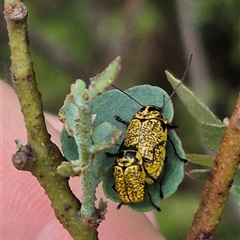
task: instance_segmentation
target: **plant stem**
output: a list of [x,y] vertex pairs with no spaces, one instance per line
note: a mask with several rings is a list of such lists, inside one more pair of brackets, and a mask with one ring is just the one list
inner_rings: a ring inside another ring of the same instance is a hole
[[81,205],[79,201],[72,192],[68,184],[68,179],[59,175],[56,170],[59,165],[65,160],[58,148],[51,142],[50,137],[47,131],[43,113],[43,109],[41,99],[41,95],[38,90],[28,45],[27,26],[27,8],[21,1],[5,0],[5,18],[7,25],[11,55],[11,73],[13,85],[18,96],[24,118],[25,124],[27,130],[28,144],[33,151],[33,164],[27,164],[24,170],[30,171],[38,180],[41,185],[45,190],[52,203],[56,216],[61,223],[69,232],[73,239],[97,239],[97,225],[87,223],[87,220],[81,218],[79,213]]
[[207,239],[211,239],[214,231],[219,221],[224,207],[227,201],[229,193],[229,190],[232,184],[234,176],[240,162],[240,97],[239,97],[233,114],[231,118],[223,140],[220,148],[216,157],[213,167],[211,171],[210,177],[205,187],[199,207],[196,213],[189,233],[187,239],[190,240],[202,239],[203,240]]

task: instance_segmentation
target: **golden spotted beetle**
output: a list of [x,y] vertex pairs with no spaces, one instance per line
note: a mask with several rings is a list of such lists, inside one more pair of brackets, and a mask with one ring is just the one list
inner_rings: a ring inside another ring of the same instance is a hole
[[[170,123],[169,124],[163,113],[163,109],[152,105],[148,105],[142,107],[133,117],[130,122],[123,121],[119,116],[115,116],[116,120],[127,125],[126,135],[118,151],[113,173],[115,181],[115,189],[121,202],[118,206],[118,210],[123,203],[136,203],[144,201],[144,193],[147,193],[150,201],[156,210],[160,211],[160,208],[154,204],[148,190],[148,186],[154,183],[160,175],[162,171],[166,157],[167,129],[179,127]],[[186,160],[178,156],[173,144],[172,142],[173,149],[180,160],[186,162]],[[160,197],[163,198],[161,183],[159,185]]]
[[[144,106],[135,99],[117,87],[113,86],[143,107],[135,113],[130,122],[125,121],[118,116],[114,116],[116,120],[126,125],[127,127],[125,138],[120,147],[118,153],[114,154],[106,153],[110,156],[117,156],[115,161],[113,173],[115,182],[114,187],[121,202],[118,206],[118,210],[123,203],[138,203],[143,201],[145,196],[145,192],[148,194],[150,202],[157,211],[161,211],[159,207],[155,205],[148,190],[148,186],[156,182],[163,170],[164,164],[167,160],[166,151],[166,145],[167,141],[171,142],[174,151],[179,160],[186,162],[187,160],[182,158],[178,155],[173,142],[167,137],[168,133],[168,129],[177,128],[178,126],[168,122],[163,113],[166,103],[164,103],[162,107],[151,105]],[[181,81],[169,98],[170,100],[176,90],[184,79],[191,61],[191,57],[188,66]],[[160,198],[164,198],[162,193],[161,184],[165,176],[166,168],[165,168],[161,182],[159,184]]]
[[[119,150],[118,156],[115,163],[114,168],[115,188],[118,194],[118,195],[122,202],[138,202],[144,200],[145,186],[145,171],[143,165],[143,160],[141,155],[139,151],[129,149],[125,150]],[[117,207],[120,208],[121,204]]]

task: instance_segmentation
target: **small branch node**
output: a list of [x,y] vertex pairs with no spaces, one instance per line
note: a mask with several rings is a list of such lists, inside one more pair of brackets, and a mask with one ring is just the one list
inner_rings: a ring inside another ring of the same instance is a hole
[[20,147],[19,142],[16,141],[18,149],[16,153],[14,155],[13,153],[12,159],[13,165],[19,170],[29,170],[32,166],[33,164],[36,160],[34,156],[32,146],[28,144],[24,146],[21,145]]
[[27,8],[24,4],[23,2],[17,2],[13,5],[10,5],[6,7],[4,13],[6,17],[7,18],[14,21],[19,21],[23,19],[27,16],[28,13]]

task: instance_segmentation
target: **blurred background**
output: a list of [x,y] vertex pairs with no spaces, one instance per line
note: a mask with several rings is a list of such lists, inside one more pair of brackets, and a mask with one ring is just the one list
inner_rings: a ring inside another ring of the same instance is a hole
[[[78,79],[82,79],[89,83],[89,78],[105,69],[114,58],[121,55],[122,61],[122,71],[114,84],[124,90],[135,85],[144,84],[156,85],[166,90],[169,94],[173,91],[167,81],[164,71],[169,70],[177,79],[182,77],[191,54],[193,54],[193,59],[185,81],[186,85],[190,87],[196,94],[221,120],[231,115],[240,90],[240,0],[198,1],[171,0],[165,1],[159,0],[97,1],[85,0],[79,1],[55,0],[49,1],[25,0],[29,12],[28,27],[31,53],[35,71],[45,110],[50,112],[57,113],[62,105],[71,83]],[[162,202],[161,208],[162,212],[157,214],[160,229],[166,239],[177,240],[185,239],[201,196],[205,182],[194,181],[186,176],[177,193]],[[186,153],[214,154],[205,148],[199,134],[199,127],[197,123],[185,109],[178,98],[174,95],[173,100],[175,111],[174,123],[180,126],[177,132],[181,139]],[[226,207],[213,239],[218,240],[226,239],[231,240],[240,239],[240,232],[239,228],[240,212],[236,205],[230,200]],[[1,16],[0,49],[0,77],[11,84],[9,68],[10,63],[7,32],[4,20]],[[195,166],[187,166],[188,170]],[[3,12],[3,3],[0,10]]]

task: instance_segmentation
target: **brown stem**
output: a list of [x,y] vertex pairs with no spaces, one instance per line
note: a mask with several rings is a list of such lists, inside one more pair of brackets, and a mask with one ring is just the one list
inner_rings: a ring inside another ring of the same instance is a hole
[[99,218],[97,215],[94,219],[84,219],[80,217],[79,213],[81,205],[79,201],[72,192],[68,184],[68,179],[59,175],[56,170],[59,165],[65,160],[58,148],[51,142],[50,137],[47,131],[42,108],[41,95],[38,90],[28,45],[27,26],[27,8],[21,1],[5,0],[5,9],[4,13],[8,31],[11,54],[11,72],[13,85],[18,96],[24,118],[27,131],[28,143],[26,146],[20,146],[17,154],[13,156],[13,161],[15,166],[23,170],[28,170],[36,177],[50,199],[56,216],[61,223],[68,231],[74,239],[97,239],[97,233],[96,229],[98,225],[96,223]]
[[227,201],[229,193],[229,190],[232,184],[234,176],[240,162],[240,98],[239,96],[235,109],[231,118],[222,143],[214,163],[213,167],[211,171],[210,177],[205,187],[199,207],[196,213],[189,233],[187,239],[190,240],[203,239],[201,240],[211,239],[214,231],[219,221],[224,207]]

